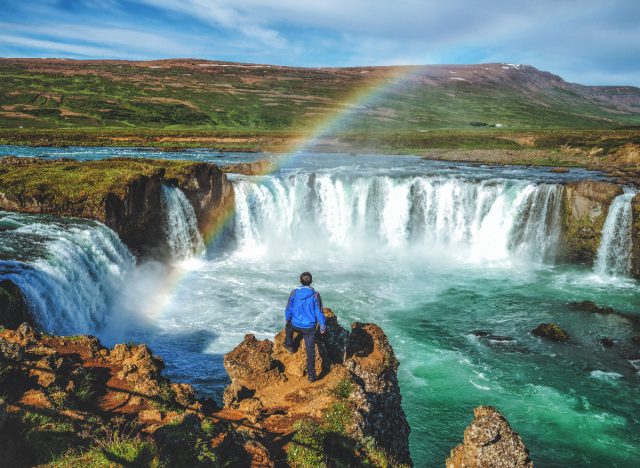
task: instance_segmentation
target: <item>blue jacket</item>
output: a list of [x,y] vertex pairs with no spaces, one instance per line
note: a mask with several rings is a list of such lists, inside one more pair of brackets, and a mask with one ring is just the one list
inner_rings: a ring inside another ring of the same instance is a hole
[[322,302],[319,294],[312,288],[308,286],[300,286],[291,292],[285,312],[286,321],[291,321],[292,325],[298,328],[311,328],[316,326],[317,322],[320,326],[321,333],[325,331],[326,324],[322,306]]

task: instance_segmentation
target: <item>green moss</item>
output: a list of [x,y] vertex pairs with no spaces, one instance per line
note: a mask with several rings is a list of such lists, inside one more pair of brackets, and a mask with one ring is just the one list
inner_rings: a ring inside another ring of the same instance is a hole
[[344,378],[336,385],[332,391],[333,395],[340,399],[346,399],[350,397],[355,388],[353,382],[348,378]]
[[56,207],[59,211],[73,215],[81,215],[99,218],[105,198],[108,193],[113,193],[120,197],[124,196],[129,185],[138,178],[164,174],[165,178],[182,180],[196,163],[185,161],[174,161],[139,159],[110,159],[108,160],[83,162],[69,161],[46,162],[37,160],[32,164],[6,164],[0,171],[0,191],[20,199],[32,198]]
[[326,436],[325,430],[316,422],[312,420],[300,420],[295,423],[294,428],[295,433],[290,443],[287,453],[287,460],[292,467],[302,467],[306,468],[313,467],[327,467],[324,452],[324,440]]
[[323,426],[325,430],[331,432],[343,435],[347,434],[348,428],[351,421],[354,409],[348,404],[342,401],[339,401],[332,404],[323,418]]

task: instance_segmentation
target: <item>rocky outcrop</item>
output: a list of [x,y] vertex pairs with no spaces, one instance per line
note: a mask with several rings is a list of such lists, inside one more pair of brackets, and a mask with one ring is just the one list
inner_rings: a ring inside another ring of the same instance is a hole
[[534,335],[543,338],[549,339],[553,341],[564,342],[570,340],[568,333],[556,324],[552,323],[540,323],[531,333]]
[[446,461],[446,468],[476,468],[499,467],[523,467],[532,468],[533,464],[529,457],[529,452],[521,438],[517,433],[513,431],[509,424],[502,414],[494,408],[489,406],[479,406],[474,411],[474,419],[464,432],[463,442],[452,450]]
[[27,158],[3,157],[0,172],[0,210],[79,217],[98,220],[114,230],[137,257],[166,258],[170,253],[165,230],[166,223],[162,195],[162,185],[166,184],[178,187],[183,191],[193,206],[201,233],[205,234],[215,231],[217,226],[224,222],[232,211],[234,196],[233,187],[221,170],[213,164],[178,161],[149,160],[138,158],[114,158],[102,161],[79,162],[67,160],[49,161]]
[[[236,412],[266,431],[277,430],[280,437],[290,437],[291,441],[285,448],[290,463],[296,465],[301,457],[327,456],[329,460],[328,464],[349,464],[349,457],[367,458],[367,446],[376,448],[384,454],[392,465],[411,464],[408,442],[409,428],[402,408],[397,376],[398,361],[383,331],[375,324],[353,323],[350,332],[339,326],[335,315],[326,308],[327,332],[317,341],[316,368],[320,380],[310,384],[304,376],[306,357],[305,350],[298,336],[293,354],[284,349],[284,330],[277,334],[274,341],[258,340],[252,335],[247,335],[241,344],[225,356],[224,361],[231,383],[225,392],[223,412]],[[315,453],[309,447],[303,448],[297,445],[303,439],[313,439],[311,446],[325,447],[332,443],[343,447],[342,451]]]
[[[318,342],[318,365],[322,372],[318,381],[310,384],[303,375],[304,346],[299,346],[292,355],[284,350],[282,332],[272,342],[249,335],[232,351],[225,356],[224,363],[232,382],[225,391],[223,409],[210,400],[198,401],[190,385],[171,382],[162,375],[164,363],[145,345],[119,344],[109,350],[92,336],[59,337],[41,334],[25,323],[13,330],[0,328],[0,381],[4,402],[0,401],[0,439],[12,449],[0,451],[0,466],[28,466],[46,464],[55,458],[61,466],[80,466],[90,455],[106,466],[114,459],[108,442],[116,439],[120,445],[144,446],[156,461],[130,463],[137,466],[165,465],[170,466],[399,466],[411,464],[408,445],[409,428],[402,407],[396,373],[398,362],[383,331],[374,324],[354,323],[350,332],[341,327],[333,313],[326,308],[328,331]],[[108,441],[97,446],[96,440]]]
[[622,193],[621,187],[615,184],[600,181],[586,180],[585,181],[573,182],[566,185],[564,193],[563,257],[570,262],[592,265],[595,259],[600,242],[603,227],[611,204],[614,198]]
[[2,280],[0,283],[0,326],[11,328],[16,328],[21,324],[25,322],[32,323],[31,316],[23,295],[19,287],[9,280]]

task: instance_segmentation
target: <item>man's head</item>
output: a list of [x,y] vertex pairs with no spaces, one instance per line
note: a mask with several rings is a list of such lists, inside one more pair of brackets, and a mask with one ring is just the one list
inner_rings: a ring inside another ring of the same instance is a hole
[[312,281],[312,277],[311,273],[307,272],[303,272],[300,276],[300,281],[303,286],[307,286],[311,285]]

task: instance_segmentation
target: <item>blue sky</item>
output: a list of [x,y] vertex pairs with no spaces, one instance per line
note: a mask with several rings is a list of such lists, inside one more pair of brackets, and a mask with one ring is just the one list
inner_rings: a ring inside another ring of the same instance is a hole
[[301,66],[333,66],[492,62],[525,63],[560,75],[567,80],[587,84],[628,84],[640,86],[640,0],[442,0],[314,0],[2,0],[0,11],[0,57],[63,57],[83,59],[148,59],[184,57]]

